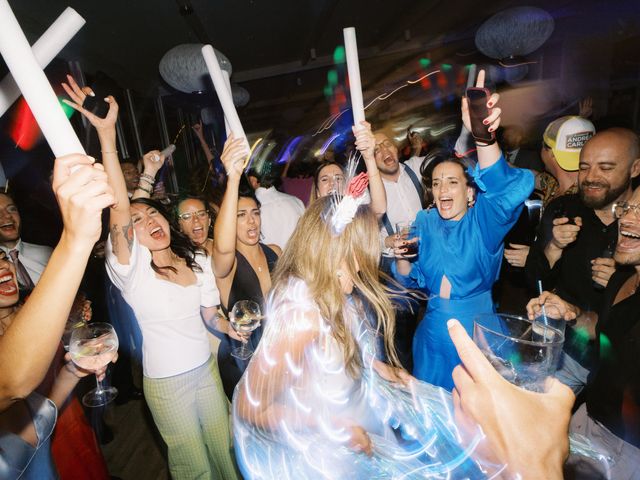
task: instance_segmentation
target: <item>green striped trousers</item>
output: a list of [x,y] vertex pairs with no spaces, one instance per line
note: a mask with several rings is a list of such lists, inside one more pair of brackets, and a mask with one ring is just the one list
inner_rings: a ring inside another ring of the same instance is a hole
[[145,399],[153,416],[154,421],[168,447],[169,467],[172,478],[176,480],[207,479],[232,480],[240,478],[235,462],[229,426],[229,405],[223,389],[216,361],[212,355],[206,363],[192,370],[175,376],[164,378],[144,378],[143,382]]

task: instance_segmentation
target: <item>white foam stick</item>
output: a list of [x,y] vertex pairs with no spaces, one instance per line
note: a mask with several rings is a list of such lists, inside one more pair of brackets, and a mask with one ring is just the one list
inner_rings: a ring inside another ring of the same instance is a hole
[[[233,100],[229,74],[226,70],[222,70],[222,73],[229,92]],[[227,119],[225,115],[225,125],[226,133],[227,137],[228,137],[231,131],[231,130]]]
[[[82,27],[86,22],[73,8],[67,7],[63,12],[32,46],[32,50],[40,67],[44,68],[51,62]],[[19,97],[21,92],[12,75],[9,74],[0,81],[0,115],[1,117]]]
[[223,75],[213,48],[210,44],[202,47],[202,53],[208,70],[213,82],[217,95],[222,107],[225,117],[229,124],[231,131],[236,139],[243,138],[248,149],[248,142],[233,102],[230,90],[227,88]]
[[73,153],[85,153],[83,148],[77,136],[67,118],[54,92],[36,58],[9,5],[7,0],[0,0],[0,52],[31,110],[55,156],[58,157]]
[[160,154],[154,154],[153,158],[151,159],[155,162],[159,162],[161,160],[161,156],[164,156],[166,160],[167,159],[175,152],[176,148],[177,147],[173,144],[169,144],[166,148],[161,151]]
[[349,79],[351,102],[355,126],[360,128],[360,122],[365,120],[360,72],[357,46],[355,28],[353,27],[343,28],[347,66]]

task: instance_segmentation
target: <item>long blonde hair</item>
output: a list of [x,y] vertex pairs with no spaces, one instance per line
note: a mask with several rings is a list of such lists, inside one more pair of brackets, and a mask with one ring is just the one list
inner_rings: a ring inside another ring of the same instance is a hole
[[299,220],[296,228],[277,264],[274,274],[274,294],[278,295],[280,289],[285,288],[290,277],[299,278],[305,282],[323,317],[331,327],[334,338],[343,347],[345,364],[348,372],[355,377],[362,366],[358,346],[344,318],[345,298],[337,276],[338,269],[346,269],[359,293],[371,308],[377,320],[377,328],[383,332],[385,349],[389,363],[395,366],[400,366],[394,346],[395,316],[389,293],[379,280],[379,261],[380,255],[378,223],[374,213],[366,205],[360,206],[353,220],[339,236],[334,236],[323,219],[333,199],[329,196],[315,200]]

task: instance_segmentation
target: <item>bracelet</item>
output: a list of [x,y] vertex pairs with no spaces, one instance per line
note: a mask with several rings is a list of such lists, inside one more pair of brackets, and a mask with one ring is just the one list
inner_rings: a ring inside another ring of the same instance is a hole
[[148,179],[151,183],[155,183],[156,180],[155,177],[152,176],[148,174],[144,173],[142,173],[141,175],[140,173],[140,178]]
[[146,188],[140,185],[139,184],[136,188],[141,190],[151,195],[153,192],[154,191],[150,188]]
[[101,153],[104,154],[115,154],[117,155],[119,153],[118,150],[112,151],[102,151],[101,149]]

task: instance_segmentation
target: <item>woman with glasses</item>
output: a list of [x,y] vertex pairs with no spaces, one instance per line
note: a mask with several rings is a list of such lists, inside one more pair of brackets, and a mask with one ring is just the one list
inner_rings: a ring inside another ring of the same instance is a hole
[[178,203],[178,219],[181,232],[185,234],[195,246],[204,249],[209,257],[212,255],[213,247],[213,241],[210,237],[210,230],[212,221],[211,216],[204,201],[196,197],[187,197]]

